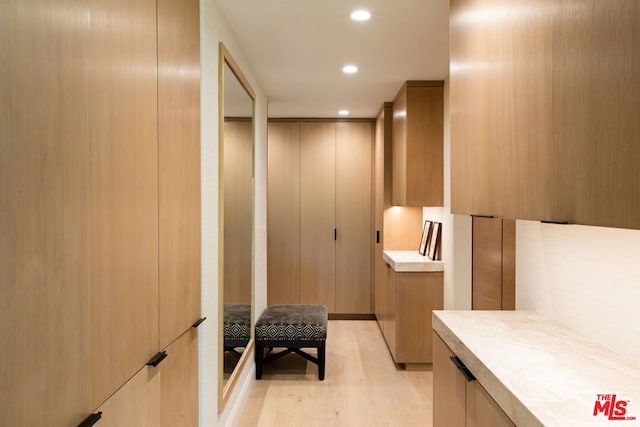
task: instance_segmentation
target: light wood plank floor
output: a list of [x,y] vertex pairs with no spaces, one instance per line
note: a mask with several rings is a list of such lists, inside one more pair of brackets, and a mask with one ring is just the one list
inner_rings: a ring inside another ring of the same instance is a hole
[[[255,381],[236,425],[241,427],[261,426],[432,426],[432,371],[407,371],[394,364],[376,321],[329,321],[326,356],[326,374],[324,382],[318,381],[317,366],[294,354],[265,364],[262,380]],[[309,349],[314,356],[315,350]]]

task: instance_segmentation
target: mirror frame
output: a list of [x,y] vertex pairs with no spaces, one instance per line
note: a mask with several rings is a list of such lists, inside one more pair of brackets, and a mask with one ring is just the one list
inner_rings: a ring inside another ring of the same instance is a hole
[[[219,45],[218,90],[219,99],[218,160],[219,169],[218,178],[218,309],[218,323],[219,327],[218,346],[219,355],[218,360],[218,413],[222,412],[243,369],[253,352],[254,341],[253,336],[254,313],[255,251],[255,107],[256,95],[248,80],[242,72],[239,66],[221,41]],[[251,279],[251,338],[241,357],[225,385],[224,381],[224,233],[224,121],[225,117],[224,108],[224,100],[225,62],[231,70],[252,101],[252,210]]]

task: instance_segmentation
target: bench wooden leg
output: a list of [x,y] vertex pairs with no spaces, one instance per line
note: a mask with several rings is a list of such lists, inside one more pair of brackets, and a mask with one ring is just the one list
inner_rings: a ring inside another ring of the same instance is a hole
[[323,340],[320,345],[318,349],[318,364],[319,380],[324,380],[325,376],[325,358],[326,350],[325,341]]
[[255,358],[256,378],[257,380],[261,379],[262,375],[263,362],[264,350],[262,345],[259,341],[255,341]]

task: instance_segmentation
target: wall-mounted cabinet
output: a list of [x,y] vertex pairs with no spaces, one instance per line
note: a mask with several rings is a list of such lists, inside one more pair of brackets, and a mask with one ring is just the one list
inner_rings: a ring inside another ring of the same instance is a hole
[[371,213],[373,125],[371,121],[270,121],[268,127],[268,280],[268,304],[297,303],[324,303],[332,313],[365,314],[371,313],[371,259],[372,229]]
[[393,102],[392,149],[393,166],[392,171],[392,204],[400,206],[443,206],[444,201],[443,178],[443,85],[443,81],[408,81],[401,89]]
[[[453,213],[536,220],[563,221],[580,224],[640,229],[640,164],[640,122],[637,118],[640,87],[635,83],[640,72],[640,62],[633,53],[640,40],[636,26],[640,18],[640,9],[620,0],[603,2],[587,1],[580,8],[554,0],[540,13],[532,13],[540,4],[531,0],[516,5],[507,0],[494,1],[484,0],[477,1],[453,0],[451,4],[451,177]],[[490,21],[481,23],[468,17],[478,15],[490,17]],[[502,19],[504,9],[509,9],[509,19]]]

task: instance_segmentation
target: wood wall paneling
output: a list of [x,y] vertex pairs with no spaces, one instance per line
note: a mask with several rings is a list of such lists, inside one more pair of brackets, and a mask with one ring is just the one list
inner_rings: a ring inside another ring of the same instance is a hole
[[252,265],[253,224],[253,199],[252,195],[253,175],[253,125],[251,121],[225,121],[224,128],[224,160],[225,164],[224,173],[225,190],[224,211],[224,220],[225,236],[233,236],[233,238],[225,238],[224,247],[225,260],[224,271],[224,303],[232,303],[249,304],[251,300],[252,284],[252,270],[247,267]]
[[267,295],[268,305],[298,303],[300,302],[300,143],[300,122],[268,122],[268,190],[267,207],[269,214],[267,219],[268,225],[267,253],[268,257],[268,291]]
[[371,122],[336,122],[335,152],[336,174],[335,214],[337,233],[335,256],[335,270],[336,304],[335,311],[339,313],[372,313],[371,276],[372,226],[371,214],[372,210],[372,193],[371,186],[372,178],[371,163],[373,143],[373,126]]
[[472,230],[472,310],[500,310],[502,306],[502,218],[492,218],[474,217]]
[[54,1],[44,0],[30,2],[28,6],[18,0],[9,0],[2,3],[0,17],[0,234],[0,344],[3,353],[0,368],[0,424],[9,426],[28,425],[61,426],[81,422],[90,406],[90,376],[87,354],[89,342],[89,323],[88,291],[90,257],[87,244],[92,226],[88,210],[90,156],[88,48],[89,20],[85,3],[73,0]]
[[152,0],[133,2],[118,0],[101,3],[91,14],[92,65],[90,74],[91,152],[89,190],[89,215],[91,219],[90,254],[90,350],[93,405],[97,406],[137,371],[158,349],[158,155],[156,2]]
[[[384,274],[385,264],[383,258],[384,230],[385,186],[385,149],[391,144],[385,144],[385,141],[390,141],[392,110],[392,105],[386,102],[377,116],[375,126],[373,189],[374,201],[373,203],[374,233],[379,233],[379,241],[374,242],[373,259],[374,272],[373,285],[374,293],[373,297],[374,301],[374,313],[379,322],[383,322],[384,308]],[[388,193],[390,196],[390,188]]]
[[444,342],[437,333],[433,332],[433,425],[445,427],[465,427],[466,380],[449,358],[455,355]]
[[95,411],[103,413],[98,425],[109,427],[138,426],[161,426],[161,420],[160,407],[161,403],[161,365],[155,368],[145,366],[130,379],[123,387],[119,389],[103,404]]
[[181,426],[186,427],[198,425],[198,330],[191,328],[166,348],[168,356],[159,366],[161,370],[161,421],[160,426],[165,427]]
[[432,363],[433,359],[432,344],[432,310],[441,310],[443,306],[443,273],[395,272],[395,283],[396,303],[395,307],[396,325],[396,348],[395,360],[400,363]]
[[392,136],[392,151],[391,158],[392,164],[391,168],[392,174],[391,184],[392,188],[391,195],[393,205],[407,205],[406,197],[407,191],[407,141],[407,91],[402,89],[393,105]]
[[516,284],[516,220],[503,219],[502,230],[502,310],[515,310]]
[[640,72],[640,59],[633,53],[640,40],[635,24],[640,18],[640,5],[622,0],[603,3],[596,1],[569,1],[523,2],[454,0],[451,5],[451,65],[452,211],[456,213],[497,215],[501,217],[575,222],[581,224],[640,229],[640,187],[634,184],[640,177],[637,160],[640,156],[640,123],[636,118],[640,103],[640,89],[633,83]]
[[336,124],[331,122],[301,122],[301,171],[305,172],[301,174],[300,213],[301,264],[300,283],[300,303],[326,304],[330,312],[335,312],[335,242],[334,238],[335,220],[335,148]]
[[192,325],[200,316],[200,101],[199,5],[197,1],[159,0],[157,4],[158,50],[158,135],[159,235],[159,348],[163,348]]
[[508,417],[500,407],[487,392],[478,381],[471,381],[466,384],[466,427],[481,427],[485,426],[500,427],[514,427],[515,425]]

